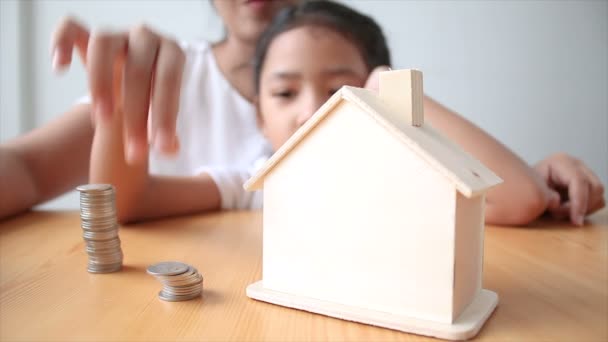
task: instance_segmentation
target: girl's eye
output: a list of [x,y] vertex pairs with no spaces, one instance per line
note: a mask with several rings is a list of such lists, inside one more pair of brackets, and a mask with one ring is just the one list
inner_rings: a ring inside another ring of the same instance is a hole
[[289,90],[285,90],[285,91],[276,92],[272,95],[275,97],[279,97],[284,99],[288,99],[294,96],[294,92]]

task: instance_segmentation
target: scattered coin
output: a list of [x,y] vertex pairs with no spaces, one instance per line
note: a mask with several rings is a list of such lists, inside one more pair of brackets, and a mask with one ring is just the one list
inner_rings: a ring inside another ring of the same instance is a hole
[[162,283],[162,289],[159,293],[159,298],[166,301],[183,301],[193,299],[202,295],[202,289],[203,277],[199,274],[197,269],[187,264],[173,261],[162,262],[152,265],[147,268],[147,272],[157,278]]
[[147,270],[148,273],[155,276],[171,276],[184,273],[184,272],[188,271],[189,267],[188,265],[180,262],[169,261],[167,262],[162,262],[149,266]]
[[113,186],[108,184],[87,184],[76,187],[80,194],[80,207],[81,225],[83,232],[83,238],[86,244],[85,249],[88,256],[88,265],[87,270],[91,273],[109,273],[118,271],[122,269],[123,255],[120,244],[120,239],[118,233],[118,225],[116,217],[115,200],[115,191]]

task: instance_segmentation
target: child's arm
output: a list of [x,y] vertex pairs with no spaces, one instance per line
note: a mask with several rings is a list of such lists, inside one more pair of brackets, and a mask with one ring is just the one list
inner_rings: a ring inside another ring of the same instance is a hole
[[[523,225],[528,223],[540,216],[548,208],[554,208],[559,206],[559,197],[552,193],[540,176],[521,159],[498,141],[466,119],[443,106],[425,95],[424,102],[425,119],[434,127],[484,164],[502,178],[504,182],[488,191],[486,198],[486,207],[485,216],[487,222],[497,224]],[[373,70],[365,84],[366,88],[377,91],[379,84],[379,73],[390,69],[384,65]]]
[[190,177],[166,177],[149,175],[147,159],[142,163],[131,165],[127,164],[124,157],[123,130],[123,113],[116,113],[108,120],[98,120],[96,127],[91,156],[90,183],[106,183],[113,184],[116,189],[116,203],[118,219],[122,223],[146,219],[200,212],[219,209],[221,200],[219,190],[210,176],[206,174]]
[[523,225],[532,221],[538,217],[550,206],[555,207],[558,203],[560,198],[553,195],[544,181],[533,169],[501,143],[466,119],[446,108],[430,98],[425,96],[424,103],[425,116],[432,126],[436,128],[496,173],[504,182],[488,191],[486,199],[486,222],[496,224]]
[[74,188],[79,184],[86,182],[87,177],[89,157],[93,135],[93,130],[90,117],[90,105],[81,104],[75,106],[68,111],[51,122],[34,130],[0,145],[0,219],[22,212],[37,204],[41,203]]

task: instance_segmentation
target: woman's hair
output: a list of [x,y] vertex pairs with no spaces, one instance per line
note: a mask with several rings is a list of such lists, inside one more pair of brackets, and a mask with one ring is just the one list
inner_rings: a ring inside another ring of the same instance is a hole
[[385,65],[390,66],[390,54],[381,28],[373,19],[339,3],[326,0],[320,1],[305,1],[293,6],[285,8],[278,13],[258,40],[254,57],[254,78],[256,94],[259,90],[260,74],[269,47],[274,39],[281,34],[295,28],[308,25],[325,27],[340,34],[355,45],[361,54],[367,67],[370,72],[377,66]]

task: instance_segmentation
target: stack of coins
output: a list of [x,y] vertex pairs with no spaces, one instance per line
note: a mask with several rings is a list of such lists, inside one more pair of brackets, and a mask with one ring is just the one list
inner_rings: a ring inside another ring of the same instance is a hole
[[118,225],[116,217],[115,200],[115,194],[113,186],[106,184],[88,184],[77,187],[80,194],[81,224],[83,231],[83,237],[86,243],[85,249],[89,257],[87,271],[93,273],[109,273],[121,270],[123,258],[120,241],[118,234]]
[[159,298],[166,301],[183,301],[193,299],[201,296],[203,277],[198,273],[197,269],[187,264],[179,262],[169,261],[155,264],[148,267],[147,272],[157,278],[163,285],[162,289],[159,293]]

